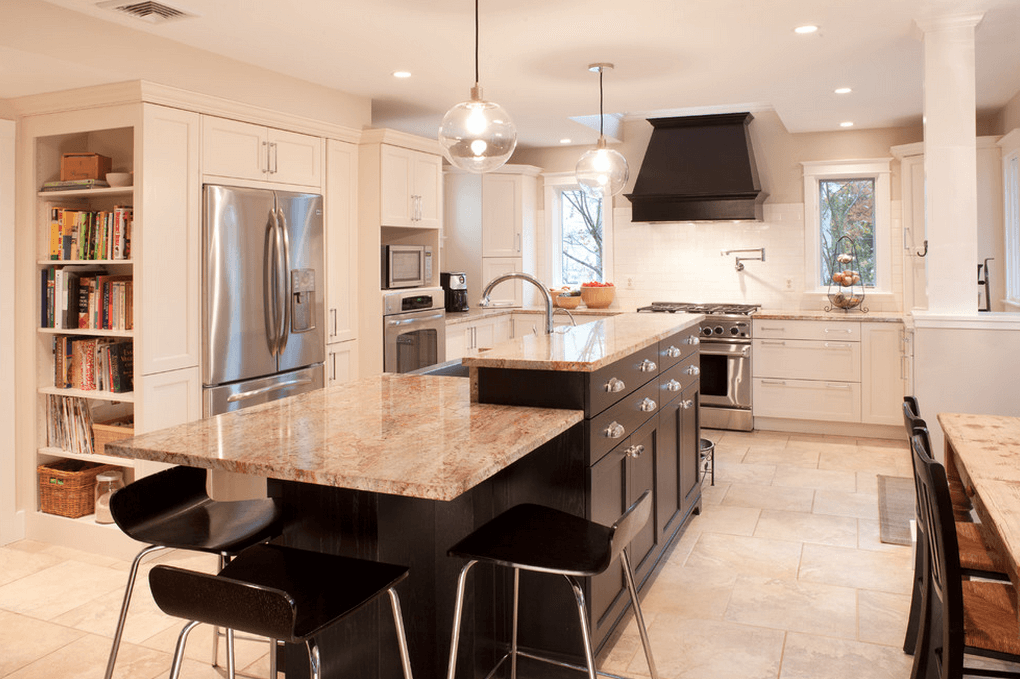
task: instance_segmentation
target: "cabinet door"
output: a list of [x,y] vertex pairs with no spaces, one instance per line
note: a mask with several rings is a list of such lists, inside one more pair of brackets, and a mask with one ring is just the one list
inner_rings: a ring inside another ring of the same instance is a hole
[[266,127],[210,116],[202,116],[202,174],[258,180],[264,179],[268,160],[268,142]]
[[457,324],[447,326],[446,335],[446,351],[445,360],[450,360],[463,358],[467,350],[472,347],[471,339],[473,335],[473,327],[466,324]]
[[860,382],[860,342],[840,340],[815,340],[753,339],[753,371],[754,377]]
[[699,383],[695,382],[685,388],[678,400],[679,404],[679,426],[677,434],[679,451],[681,506],[681,514],[686,516],[693,506],[699,502],[701,494],[699,397]]
[[651,490],[653,507],[651,516],[646,524],[629,545],[629,553],[637,582],[641,582],[651,570],[658,552],[657,548],[659,544],[657,526],[658,521],[655,479],[662,453],[659,444],[658,426],[659,420],[656,416],[636,430],[628,440],[627,452],[628,456],[628,491],[627,504],[634,502],[647,490]]
[[[520,272],[522,268],[522,259],[518,257],[495,258],[485,257],[482,261],[482,270],[483,286],[495,278],[509,272]],[[523,299],[522,288],[522,283],[518,278],[500,283],[492,292],[489,298],[494,305],[520,307]]]
[[174,370],[152,375],[142,376],[140,385],[136,385],[135,424],[135,433],[140,434],[202,419],[202,389],[200,372],[198,367],[179,370]]
[[412,202],[413,152],[407,149],[382,144],[381,149],[380,189],[381,193],[380,219],[383,226],[412,226]]
[[865,423],[897,425],[902,422],[902,400],[905,393],[906,376],[903,370],[903,327],[897,323],[862,323],[861,419]]
[[268,163],[268,180],[276,182],[300,185],[308,187],[320,187],[322,182],[322,139],[313,136],[274,129],[268,129],[269,150]]
[[354,340],[332,344],[327,347],[326,370],[327,386],[340,385],[358,379],[358,342]]
[[756,417],[770,417],[848,422],[859,422],[861,413],[860,382],[835,382],[785,379],[755,378],[753,382],[753,399]]
[[485,319],[474,322],[474,341],[473,348],[477,349],[492,348],[497,343],[495,332],[495,319]]
[[412,194],[416,196],[418,202],[414,225],[423,228],[440,228],[442,221],[442,160],[440,156],[417,152],[414,152],[412,161],[413,171],[413,189]]
[[512,318],[508,315],[504,315],[493,319],[493,346],[501,344],[510,340],[512,335]]
[[346,342],[357,337],[357,244],[356,211],[358,149],[354,144],[332,140],[327,140],[327,178],[325,196],[326,219],[325,226],[327,286],[326,291],[327,316],[325,320],[327,343]]
[[482,188],[482,257],[521,257],[521,192],[522,180],[520,176],[495,174],[483,175]]
[[661,407],[659,415],[658,444],[659,448],[658,467],[655,479],[656,526],[659,542],[665,543],[676,526],[674,519],[679,518],[682,505],[680,472],[683,457],[681,432],[685,413],[682,407],[683,399],[677,396]]
[[199,365],[200,349],[200,307],[201,198],[199,169],[201,118],[199,114],[148,104],[144,106],[142,137],[142,170],[139,174],[142,188],[141,197],[136,192],[135,225],[137,231],[133,239],[135,266],[135,318],[136,322],[135,359],[141,366],[135,370],[145,375]]
[[[627,481],[626,470],[628,457],[625,452],[629,443],[625,441],[608,453],[594,465],[590,467],[590,520],[605,525],[612,525],[627,507]],[[607,616],[614,604],[624,594],[625,584],[620,560],[616,558],[605,572],[591,578],[590,613],[596,637],[601,637],[600,628],[611,624],[613,616]]]

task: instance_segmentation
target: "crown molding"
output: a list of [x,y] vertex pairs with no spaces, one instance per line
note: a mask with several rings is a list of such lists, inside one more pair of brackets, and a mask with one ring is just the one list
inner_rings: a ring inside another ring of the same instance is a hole
[[367,128],[361,131],[361,144],[386,144],[420,151],[431,154],[442,155],[443,151],[441,144],[435,139],[426,138],[387,128]]

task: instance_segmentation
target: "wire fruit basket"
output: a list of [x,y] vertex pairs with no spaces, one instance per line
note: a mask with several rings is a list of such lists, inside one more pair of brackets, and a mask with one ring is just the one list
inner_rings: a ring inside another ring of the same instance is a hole
[[830,304],[824,308],[826,312],[838,309],[848,312],[853,309],[858,308],[863,313],[868,313],[868,308],[863,305],[865,294],[860,272],[853,268],[859,261],[856,242],[848,236],[842,236],[835,243],[830,267],[831,275],[828,287],[827,296]]

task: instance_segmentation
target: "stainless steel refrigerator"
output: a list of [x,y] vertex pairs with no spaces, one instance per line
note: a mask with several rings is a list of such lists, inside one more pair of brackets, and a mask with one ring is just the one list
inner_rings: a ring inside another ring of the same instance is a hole
[[323,208],[321,195],[214,185],[205,185],[203,232],[203,410],[206,417],[323,387],[325,346],[322,324],[324,302]]

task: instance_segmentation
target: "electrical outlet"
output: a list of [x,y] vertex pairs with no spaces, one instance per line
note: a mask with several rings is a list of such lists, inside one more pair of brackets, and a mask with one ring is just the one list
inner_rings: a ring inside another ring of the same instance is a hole
[[633,280],[631,277],[627,277],[626,282],[626,287],[629,289],[633,289]]
[[792,285],[792,280],[791,278],[787,278],[785,282],[786,284],[786,289],[788,290],[792,290],[793,286]]

